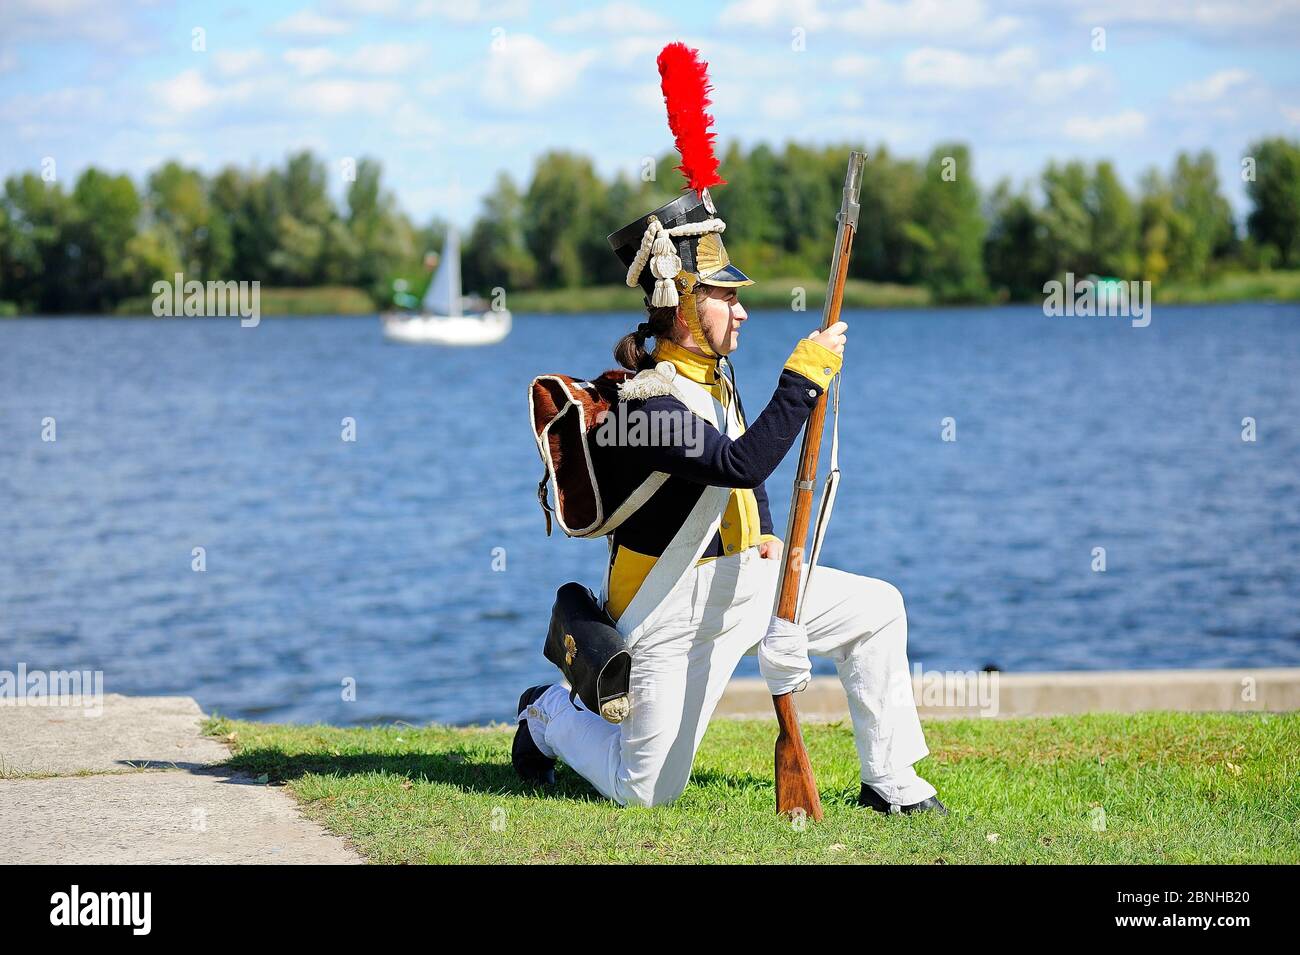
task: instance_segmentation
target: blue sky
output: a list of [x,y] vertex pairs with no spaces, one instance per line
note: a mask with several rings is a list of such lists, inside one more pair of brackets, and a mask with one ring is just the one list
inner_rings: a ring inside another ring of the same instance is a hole
[[[0,0],[0,175],[35,169],[49,156],[66,183],[89,164],[137,176],[173,156],[210,172],[228,163],[269,165],[306,146],[328,161],[340,190],[345,159],[370,155],[383,161],[387,183],[419,222],[435,213],[467,224],[499,169],[524,181],[538,152],[560,146],[590,154],[603,172],[640,173],[642,159],[670,148],[653,58],[664,42],[680,39],[700,48],[711,67],[720,140],[886,143],[894,153],[920,156],[941,139],[970,142],[980,182],[1032,177],[1049,158],[1113,158],[1130,185],[1152,163],[1165,168],[1178,149],[1212,148],[1233,205],[1245,207],[1237,165],[1249,140],[1260,135],[1300,136],[1300,0],[852,0],[772,0],[545,3],[522,0],[294,0],[166,3],[161,0]],[[1105,50],[1094,50],[1097,29],[1104,30]]]

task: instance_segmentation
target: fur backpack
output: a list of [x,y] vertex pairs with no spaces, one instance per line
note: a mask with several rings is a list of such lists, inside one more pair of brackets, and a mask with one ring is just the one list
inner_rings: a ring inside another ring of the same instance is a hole
[[[613,369],[589,381],[559,374],[537,376],[530,385],[529,406],[538,450],[545,467],[536,494],[545,516],[547,535],[551,533],[552,513],[561,530],[569,537],[589,539],[609,535],[659,488],[667,477],[661,473],[652,474],[623,500],[611,501],[600,486],[591,451],[596,429],[619,400],[668,390],[664,387],[649,387],[660,383],[653,372],[636,375],[624,369]],[[554,507],[547,498],[550,485],[554,486]]]

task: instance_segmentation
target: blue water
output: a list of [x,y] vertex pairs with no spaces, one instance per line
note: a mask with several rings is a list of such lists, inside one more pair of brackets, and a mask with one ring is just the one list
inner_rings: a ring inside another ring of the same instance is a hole
[[[526,414],[527,381],[545,370],[589,375],[610,366],[611,343],[638,320],[632,316],[520,317],[508,341],[492,348],[453,350],[385,345],[374,318],[268,319],[248,330],[233,320],[16,320],[0,326],[0,669],[103,669],[107,692],[194,695],[205,708],[252,718],[349,723],[389,720],[468,722],[507,718],[522,687],[555,677],[539,652],[554,588],[571,578],[596,583],[606,545],[545,536],[534,492],[540,469]],[[895,581],[908,600],[911,658],[929,667],[1015,670],[1300,665],[1300,307],[1157,308],[1148,329],[1110,318],[1047,318],[1036,308],[854,313],[844,381],[841,494],[825,551],[825,563]],[[745,325],[737,372],[751,417],[759,413],[791,344],[815,323],[815,316],[768,313]],[[778,530],[783,529],[793,461],[768,481]],[[1258,442],[1241,441],[1242,418],[1258,420]],[[356,419],[357,442],[341,441],[342,418]],[[957,441],[940,440],[943,418],[956,419]],[[190,569],[196,546],[206,548],[206,573]],[[44,417],[55,418],[57,441],[41,441]],[[1106,548],[1107,571],[1093,572],[1093,548]],[[346,680],[355,680],[356,701],[343,701]]]

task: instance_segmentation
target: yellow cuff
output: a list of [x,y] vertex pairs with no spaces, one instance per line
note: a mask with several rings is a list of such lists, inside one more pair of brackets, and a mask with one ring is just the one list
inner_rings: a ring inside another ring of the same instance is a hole
[[774,534],[763,533],[759,537],[757,543],[760,544],[775,541],[780,542],[781,538]]
[[843,358],[811,339],[801,339],[783,367],[801,375],[816,384],[824,391],[828,388],[831,380],[840,370]]

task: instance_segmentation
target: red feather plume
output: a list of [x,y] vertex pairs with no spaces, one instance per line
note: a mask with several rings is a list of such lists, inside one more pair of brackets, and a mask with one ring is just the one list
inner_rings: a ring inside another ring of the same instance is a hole
[[709,130],[714,118],[705,109],[711,103],[708,94],[712,88],[707,73],[707,64],[699,58],[698,52],[678,42],[666,45],[657,58],[669,123],[682,163],[678,168],[687,180],[687,187],[698,192],[711,186],[725,183],[718,173],[718,160],[714,153],[715,134]]

